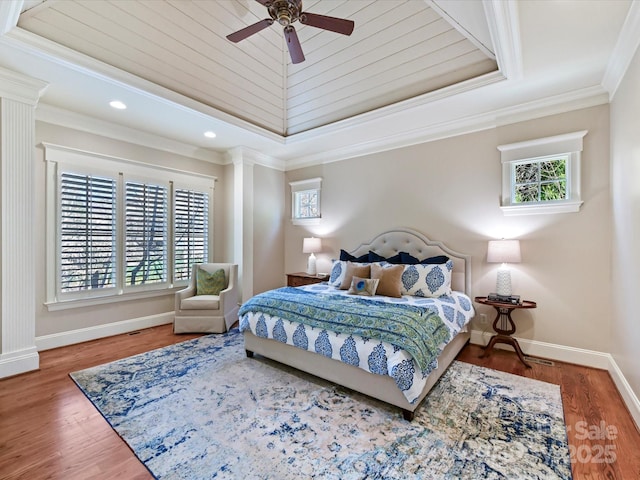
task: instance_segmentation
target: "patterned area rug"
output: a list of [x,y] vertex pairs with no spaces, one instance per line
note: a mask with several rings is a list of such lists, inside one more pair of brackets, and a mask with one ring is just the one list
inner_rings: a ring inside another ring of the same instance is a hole
[[251,359],[245,357],[242,335],[235,329],[228,334],[207,336],[71,374],[72,378],[157,479],[281,479],[304,478],[341,479],[571,479],[571,470],[559,386],[454,361],[419,409],[413,422],[404,421],[398,409],[257,356]]

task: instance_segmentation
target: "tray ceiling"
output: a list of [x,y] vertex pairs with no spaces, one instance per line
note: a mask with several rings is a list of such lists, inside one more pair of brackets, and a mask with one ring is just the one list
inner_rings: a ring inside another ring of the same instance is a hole
[[[25,1],[18,27],[264,129],[285,136],[307,131],[499,70],[489,41],[473,37],[435,3],[417,0],[306,0],[302,10],[354,20],[356,25],[353,35],[348,37],[295,23],[306,59],[305,63],[291,64],[280,26],[276,24],[237,44],[227,41],[226,35],[268,17],[265,7],[253,0],[199,1],[195,0],[143,1],[119,0],[101,1],[87,0]],[[476,18],[486,32],[486,18]]]

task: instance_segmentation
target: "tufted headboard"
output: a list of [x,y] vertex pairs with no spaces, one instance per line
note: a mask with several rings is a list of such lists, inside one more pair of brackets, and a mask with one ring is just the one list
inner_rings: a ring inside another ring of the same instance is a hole
[[384,257],[391,257],[402,251],[420,259],[440,255],[446,255],[453,261],[452,284],[453,290],[462,291],[471,297],[471,256],[454,251],[439,241],[433,241],[416,231],[406,228],[400,228],[382,233],[369,242],[362,244],[349,253],[358,256],[365,254],[370,250]]

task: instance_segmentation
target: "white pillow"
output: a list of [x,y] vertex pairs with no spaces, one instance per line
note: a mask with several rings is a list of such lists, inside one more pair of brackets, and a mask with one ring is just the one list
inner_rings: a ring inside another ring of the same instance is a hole
[[451,276],[454,263],[450,260],[443,264],[426,264],[406,265],[401,278],[402,286],[402,294],[423,297],[437,297],[451,294]]

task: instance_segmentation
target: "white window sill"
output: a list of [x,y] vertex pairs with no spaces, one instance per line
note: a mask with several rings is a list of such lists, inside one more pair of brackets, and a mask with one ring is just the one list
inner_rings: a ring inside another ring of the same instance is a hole
[[315,218],[306,218],[302,219],[292,218],[292,224],[295,225],[319,225],[321,220],[320,216]]
[[573,213],[578,212],[583,202],[581,201],[566,201],[568,202],[536,203],[500,206],[505,216],[527,215],[542,214],[569,213]]
[[48,311],[57,311],[77,308],[90,307],[100,305],[151,298],[169,295],[173,295],[178,291],[188,286],[183,285],[160,290],[150,290],[131,293],[125,293],[106,296],[70,300],[54,301],[44,303]]

